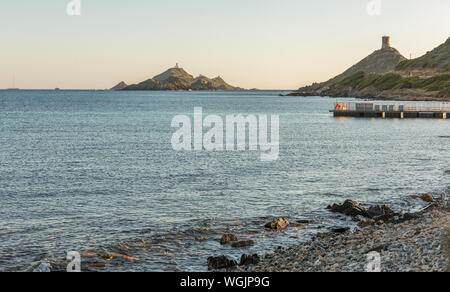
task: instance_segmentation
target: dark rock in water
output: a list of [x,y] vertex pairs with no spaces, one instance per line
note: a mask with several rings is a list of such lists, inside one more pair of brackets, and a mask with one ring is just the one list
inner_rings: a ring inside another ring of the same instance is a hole
[[232,234],[224,234],[221,239],[220,243],[223,245],[228,244],[228,243],[238,241],[238,237],[236,235]]
[[286,229],[290,224],[290,223],[287,219],[283,218],[279,218],[274,220],[273,221],[266,224],[265,227],[265,228],[269,229],[278,230]]
[[416,195],[410,196],[410,198],[415,199],[420,199],[424,201],[429,203],[433,203],[434,202],[434,198],[431,195],[427,194],[423,194],[421,195]]
[[237,262],[234,260],[227,258],[229,257],[224,256],[221,256],[217,257],[210,257],[207,259],[208,263],[208,269],[211,270],[215,270],[231,268],[237,266]]
[[239,266],[244,266],[255,265],[259,263],[260,262],[260,258],[259,255],[256,254],[252,255],[244,255],[246,254],[242,255]]
[[342,228],[338,228],[332,229],[332,232],[337,233],[344,233],[350,230],[350,227],[346,227]]
[[367,211],[368,216],[372,218],[377,217],[388,215],[393,215],[394,213],[394,211],[387,205],[377,205],[379,206],[374,206],[370,207]]
[[232,246],[234,248],[239,248],[251,246],[255,244],[253,240],[248,240],[246,241],[241,241],[233,243]]
[[406,222],[411,220],[416,219],[420,216],[419,215],[411,213],[406,213],[402,215],[399,219],[394,222],[397,223],[401,223]]
[[387,222],[391,221],[397,216],[399,216],[399,214],[395,213],[389,213],[387,214],[375,217],[373,217],[374,220],[378,222],[379,221]]
[[357,216],[370,217],[367,213],[367,211],[362,207],[360,203],[350,200],[348,200],[343,203],[345,204],[339,205],[335,204],[331,206],[328,206],[328,209],[335,213],[340,213],[349,216]]

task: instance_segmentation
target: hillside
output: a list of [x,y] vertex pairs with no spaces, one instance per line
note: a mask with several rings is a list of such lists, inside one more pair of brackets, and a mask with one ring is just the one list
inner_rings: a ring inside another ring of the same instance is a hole
[[176,68],[171,68],[164,72],[152,78],[154,80],[160,82],[164,82],[172,78],[173,79],[183,80],[189,82],[193,82],[194,78],[194,77],[181,68],[175,67]]
[[143,82],[125,87],[119,90],[162,90],[160,91],[169,90],[212,90],[242,90],[242,88],[232,86],[225,82],[222,78],[218,77],[213,79],[200,75],[199,77],[195,78],[183,69],[178,67],[171,68],[160,74]]
[[437,75],[426,78],[421,78],[416,76],[408,77],[404,77],[399,74],[393,72],[385,74],[367,74],[363,72],[357,72],[340,82],[331,86],[326,93],[328,96],[341,97],[378,98],[403,99],[409,98],[414,99],[419,97],[425,100],[429,99],[446,100],[450,97],[450,73]]
[[396,66],[396,70],[399,74],[403,75],[423,77],[427,77],[431,75],[446,73],[450,72],[450,38],[448,38],[446,42],[423,56],[412,60],[406,60],[402,62]]
[[[422,56],[416,59],[410,60],[406,60],[395,49],[388,47],[381,50],[377,51],[342,74],[324,83],[318,84],[303,88],[298,91],[291,94],[293,96],[314,96],[351,97],[375,99],[449,100],[450,98],[450,74],[449,70],[450,50],[450,38],[444,44]],[[399,56],[395,59],[392,54]]]

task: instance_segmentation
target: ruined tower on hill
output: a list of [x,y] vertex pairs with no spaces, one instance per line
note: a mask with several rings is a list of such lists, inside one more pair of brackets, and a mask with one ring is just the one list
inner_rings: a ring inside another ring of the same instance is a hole
[[390,44],[390,36],[383,36],[382,39],[382,49],[387,49],[391,47]]

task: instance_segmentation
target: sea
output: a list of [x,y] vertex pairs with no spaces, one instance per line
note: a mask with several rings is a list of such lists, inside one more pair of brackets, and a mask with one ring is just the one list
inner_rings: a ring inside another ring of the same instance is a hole
[[[328,212],[327,205],[351,199],[367,204],[389,204],[395,211],[420,209],[422,203],[409,197],[415,194],[428,193],[439,195],[450,191],[450,138],[450,121],[434,119],[404,119],[334,118],[330,111],[338,101],[353,101],[324,97],[286,97],[284,91],[188,92],[72,91],[10,90],[0,92],[0,271],[32,271],[44,264],[49,264],[52,270],[63,271],[68,263],[67,253],[72,251],[80,253],[82,271],[207,271],[207,257],[225,255],[238,260],[242,254],[267,254],[278,248],[302,244],[318,233],[336,227],[349,226],[353,228],[356,223],[352,219]],[[256,115],[279,116],[279,155],[277,160],[263,162],[258,151],[175,151],[170,142],[177,129],[172,127],[172,120],[179,115],[193,117],[194,107],[203,109],[203,116]],[[219,244],[223,233],[234,233],[242,240],[253,240],[255,244],[244,249]],[[285,217],[293,224],[285,231],[271,231],[264,228],[265,224],[278,217]]]

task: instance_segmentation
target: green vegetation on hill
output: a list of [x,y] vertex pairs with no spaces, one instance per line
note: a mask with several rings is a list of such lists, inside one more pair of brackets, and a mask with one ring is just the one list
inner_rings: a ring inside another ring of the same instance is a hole
[[338,83],[341,86],[352,87],[353,90],[359,91],[371,86],[379,90],[406,89],[422,89],[426,91],[433,91],[448,92],[450,85],[450,73],[434,76],[429,78],[409,77],[403,77],[400,75],[393,73],[389,73],[381,75],[375,74],[366,74],[361,71],[353,74]]
[[371,54],[341,74],[325,82],[321,83],[316,83],[310,86],[304,87],[299,89],[299,91],[312,91],[329,86],[331,86],[340,82],[356,73],[361,72],[377,74],[383,74],[393,70],[401,61],[406,60],[395,48],[386,48],[375,51]]
[[446,72],[450,71],[450,37],[446,42],[433,50],[424,55],[418,58],[410,60],[405,60],[401,62],[397,65],[396,70],[400,71],[404,71],[418,69],[435,69],[441,72]]

